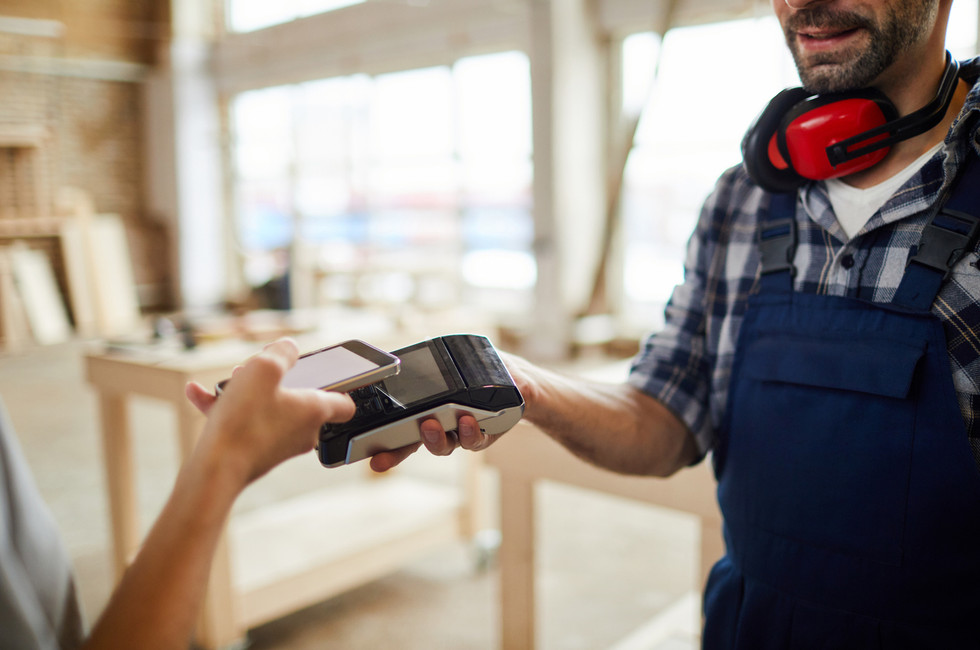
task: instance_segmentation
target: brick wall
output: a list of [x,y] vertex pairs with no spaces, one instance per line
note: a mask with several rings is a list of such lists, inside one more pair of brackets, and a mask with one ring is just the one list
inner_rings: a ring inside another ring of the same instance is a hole
[[[48,210],[54,205],[57,187],[80,187],[90,194],[98,212],[120,214],[126,226],[136,279],[145,309],[169,309],[174,305],[168,246],[172,235],[144,209],[139,83],[76,75],[56,62],[76,63],[88,61],[150,65],[164,41],[166,4],[163,0],[5,0],[0,6],[0,16],[56,21],[64,27],[57,37],[0,33],[0,127],[43,126],[48,136],[36,154],[41,156],[43,173],[40,182]],[[17,193],[10,188],[10,171],[17,163],[11,150],[0,149],[0,200],[21,204],[39,188],[24,186],[38,181],[20,176],[15,181]]]

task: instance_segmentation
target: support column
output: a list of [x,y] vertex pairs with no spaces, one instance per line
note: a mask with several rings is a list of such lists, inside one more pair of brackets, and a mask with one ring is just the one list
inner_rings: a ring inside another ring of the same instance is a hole
[[586,0],[529,0],[529,52],[532,84],[533,128],[535,253],[538,266],[535,315],[529,348],[537,358],[559,359],[568,351],[574,316],[587,300],[599,255],[605,202],[607,112],[605,54],[599,37],[593,3]]

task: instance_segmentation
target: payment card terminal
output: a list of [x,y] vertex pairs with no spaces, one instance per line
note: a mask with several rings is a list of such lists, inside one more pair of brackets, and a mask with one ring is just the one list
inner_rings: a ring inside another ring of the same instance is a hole
[[420,422],[436,418],[447,432],[455,430],[459,416],[466,414],[474,416],[485,433],[495,435],[507,431],[522,418],[524,407],[524,400],[504,364],[488,339],[479,335],[460,334],[435,338],[411,345],[392,352],[401,361],[399,374],[349,393],[358,407],[354,416],[349,422],[324,424],[320,432],[317,450],[320,462],[327,468],[352,463],[383,451],[396,449],[420,441]]

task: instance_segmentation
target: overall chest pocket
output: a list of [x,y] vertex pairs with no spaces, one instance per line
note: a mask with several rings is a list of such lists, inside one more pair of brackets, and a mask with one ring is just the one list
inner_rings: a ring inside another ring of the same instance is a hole
[[730,395],[725,465],[719,497],[727,518],[802,543],[893,565],[901,563],[903,532],[915,421],[915,375],[926,346],[871,338],[812,338],[780,334],[761,335],[748,343]]

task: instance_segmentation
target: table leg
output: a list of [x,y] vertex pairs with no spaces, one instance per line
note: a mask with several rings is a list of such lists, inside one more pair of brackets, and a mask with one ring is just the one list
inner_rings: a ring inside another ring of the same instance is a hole
[[102,426],[102,435],[110,513],[112,540],[112,557],[116,583],[120,580],[128,565],[132,554],[137,551],[140,541],[139,521],[132,438],[130,428],[128,403],[126,397],[120,394],[102,393],[100,397],[100,411]]
[[463,458],[463,504],[460,510],[460,525],[461,537],[474,542],[478,533],[485,528],[490,518],[487,512],[487,506],[483,486],[484,477],[482,471],[484,464],[482,453],[467,453]]
[[224,648],[244,647],[246,632],[240,625],[235,610],[235,597],[233,592],[231,563],[228,545],[227,529],[222,535],[213,559],[208,586],[198,626],[197,640],[200,646],[209,650],[216,650]]
[[726,551],[722,530],[722,522],[718,520],[709,520],[701,517],[700,571],[700,588],[703,589],[712,568],[717,561],[723,557]]
[[501,622],[501,639],[503,650],[532,650],[535,646],[535,601],[534,520],[534,483],[524,477],[513,476],[501,471],[500,478],[501,504],[500,590]]

